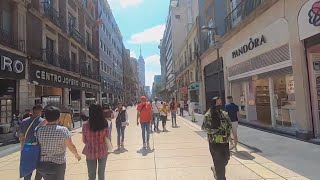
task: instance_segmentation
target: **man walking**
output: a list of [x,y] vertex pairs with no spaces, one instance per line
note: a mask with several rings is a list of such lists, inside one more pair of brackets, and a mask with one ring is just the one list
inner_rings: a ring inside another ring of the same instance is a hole
[[[43,109],[44,108],[40,105],[35,105],[33,108],[32,116],[27,118],[23,120],[20,126],[20,132],[19,137],[21,145],[21,149],[22,149],[25,143],[31,143],[36,141],[35,135],[34,137],[36,127],[40,126],[44,126],[46,125],[46,121],[42,118],[41,117]],[[30,174],[24,177],[24,180],[31,180],[32,175],[32,171]],[[37,171],[36,175],[35,180],[41,180],[41,176]]]
[[154,102],[152,102],[153,117],[154,125],[154,131],[155,131],[159,132],[160,130],[159,129],[160,113],[161,103],[159,102],[157,97],[155,97],[154,100]]
[[209,145],[210,152],[213,160],[214,166],[210,168],[213,172],[216,180],[226,180],[225,174],[227,165],[230,158],[229,141],[232,125],[227,112],[222,110],[222,99],[216,97],[211,100],[211,108],[207,112],[204,117],[204,121],[202,126],[202,130],[203,130],[207,133]]
[[180,109],[179,107],[180,112],[180,116],[183,117],[184,113],[184,102],[182,99],[179,104],[180,104]]
[[150,148],[149,140],[150,138],[150,125],[152,117],[152,109],[151,105],[147,100],[145,96],[142,96],[141,98],[141,102],[137,107],[137,124],[139,127],[139,121],[140,119],[141,129],[142,127],[142,132],[143,148]]
[[170,101],[169,107],[171,112],[172,126],[173,127],[177,127],[176,118],[177,108],[177,104],[174,97],[173,99],[172,97],[171,103]]
[[239,116],[239,107],[233,102],[233,98],[232,96],[228,96],[227,98],[228,104],[227,103],[225,109],[228,114],[232,123],[232,130],[233,144],[231,140],[232,147],[230,149],[236,148],[235,149],[236,152],[237,150],[238,137],[237,132]]

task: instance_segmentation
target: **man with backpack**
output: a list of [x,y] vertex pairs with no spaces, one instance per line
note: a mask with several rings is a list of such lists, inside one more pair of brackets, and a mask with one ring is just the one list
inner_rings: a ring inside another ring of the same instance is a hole
[[[25,143],[32,143],[36,141],[35,135],[34,137],[36,127],[40,126],[44,126],[46,125],[46,121],[42,118],[41,119],[42,110],[43,112],[43,107],[40,105],[35,105],[33,108],[32,116],[30,117],[25,118],[27,119],[22,120],[20,127],[20,133],[19,137],[21,145],[21,149],[23,148]],[[24,180],[31,180],[32,175],[32,171],[30,174],[24,177]],[[36,175],[35,180],[41,180],[41,176],[37,171]]]
[[176,118],[177,111],[178,107],[177,109],[177,104],[175,100],[175,98],[172,98],[170,103],[169,106],[171,112],[172,126],[173,127],[177,127]]
[[229,142],[229,138],[231,133],[232,126],[231,121],[228,115],[228,113],[222,110],[222,99],[216,97],[211,100],[211,108],[207,112],[204,117],[204,121],[202,125],[202,130],[204,130],[207,134],[209,145],[210,152],[213,160],[214,167],[210,167],[214,174],[216,180],[226,180],[225,174],[227,165],[230,158]]

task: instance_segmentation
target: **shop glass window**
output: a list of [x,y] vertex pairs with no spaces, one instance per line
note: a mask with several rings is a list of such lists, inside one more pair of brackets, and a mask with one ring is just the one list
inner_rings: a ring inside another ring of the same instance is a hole
[[12,99],[1,99],[1,124],[6,123],[7,123],[11,122],[12,118],[12,113],[13,115],[12,108]]
[[295,125],[296,119],[295,120],[296,114],[296,110],[295,91],[294,84],[293,75],[289,74],[285,75],[280,75],[273,78],[273,86],[274,90],[273,103],[274,117],[277,126],[286,127],[291,127]]

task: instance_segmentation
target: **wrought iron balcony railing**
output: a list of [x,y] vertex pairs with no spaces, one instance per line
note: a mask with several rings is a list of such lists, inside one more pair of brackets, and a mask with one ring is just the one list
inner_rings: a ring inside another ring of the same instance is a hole
[[232,11],[229,15],[225,18],[226,30],[229,31],[234,28],[248,16],[258,7],[261,5],[264,0],[242,0]]
[[54,8],[49,2],[41,2],[43,3],[44,13],[53,23],[60,27],[62,27],[63,23],[62,25],[63,21],[62,20],[63,16],[55,9]]
[[83,36],[74,26],[70,25],[69,26],[69,32],[70,36],[80,43],[83,43]]
[[59,67],[58,59],[58,55],[54,52],[50,50],[46,49],[42,49],[42,61],[45,63],[55,66]]
[[93,55],[98,56],[98,52],[93,46],[90,42],[87,41],[86,44],[87,50],[91,52]]
[[1,28],[0,29],[0,44],[2,44],[9,47],[16,49],[22,52],[25,52],[25,40],[15,40],[13,35],[12,32],[7,31]]

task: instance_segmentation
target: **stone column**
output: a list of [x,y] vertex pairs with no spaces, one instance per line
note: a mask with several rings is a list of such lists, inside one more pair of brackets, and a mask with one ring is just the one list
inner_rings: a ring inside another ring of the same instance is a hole
[[86,104],[85,99],[86,99],[85,92],[83,89],[81,92],[81,109],[83,109],[84,108]]
[[70,98],[69,94],[70,94],[69,88],[63,88],[63,95],[62,104],[67,107],[68,107],[68,105],[70,104],[70,100],[69,96]]
[[22,113],[26,110],[24,109],[32,109],[33,104],[29,104],[29,88],[28,81],[25,79],[21,79],[23,80],[17,80],[16,86],[17,84],[16,92],[17,90],[16,106],[17,110],[19,110],[21,114]]

